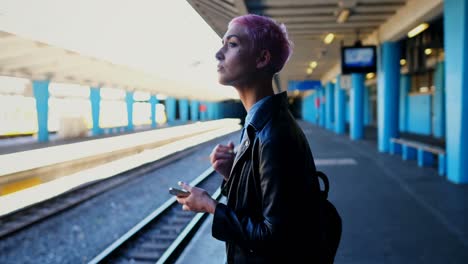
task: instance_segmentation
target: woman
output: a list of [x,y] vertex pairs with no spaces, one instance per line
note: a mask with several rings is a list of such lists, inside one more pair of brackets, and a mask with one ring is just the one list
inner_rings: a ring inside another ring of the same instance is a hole
[[286,91],[275,95],[272,85],[273,76],[283,68],[291,53],[291,45],[287,35],[286,28],[269,18],[256,15],[245,15],[233,19],[228,26],[228,30],[222,39],[222,47],[217,53],[219,80],[220,84],[232,86],[238,91],[241,100],[248,114],[241,136],[241,143],[237,153],[233,153],[234,144],[216,146],[210,156],[212,165],[216,171],[224,177],[222,189],[227,198],[227,204],[217,203],[205,190],[180,183],[181,187],[192,193],[187,197],[177,197],[177,201],[183,205],[183,210],[213,213],[212,236],[226,242],[227,263],[321,263],[318,257],[319,252],[317,226],[318,217],[305,217],[315,214],[319,197],[319,187],[314,160],[307,141],[302,131],[289,111]]

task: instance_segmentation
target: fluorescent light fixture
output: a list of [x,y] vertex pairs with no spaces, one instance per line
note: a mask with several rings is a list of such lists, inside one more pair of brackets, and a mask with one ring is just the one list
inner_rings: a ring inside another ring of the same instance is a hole
[[312,61],[309,66],[314,69],[315,68],[319,65],[318,64],[316,61]]
[[338,14],[337,19],[337,23],[341,23],[339,24],[346,22],[349,17],[350,13],[350,10],[348,9],[341,9]]
[[425,30],[429,27],[429,24],[427,23],[422,23],[414,28],[408,32],[407,36],[410,38],[411,38],[417,35]]
[[406,65],[406,60],[404,59],[400,59],[400,65],[402,66]]
[[313,70],[314,69],[309,68],[308,67],[306,71],[308,75],[309,74],[312,74]]
[[375,73],[371,72],[366,74],[366,79],[371,79],[375,77]]
[[428,55],[432,54],[432,49],[428,48],[427,47],[424,51],[426,55]]
[[334,37],[335,37],[333,33],[329,33],[329,35],[328,33],[324,39],[324,43],[329,44],[333,41]]

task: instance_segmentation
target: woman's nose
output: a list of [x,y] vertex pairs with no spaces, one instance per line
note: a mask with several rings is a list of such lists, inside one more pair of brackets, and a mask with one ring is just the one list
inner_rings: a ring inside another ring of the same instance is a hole
[[215,56],[218,61],[220,61],[224,59],[224,55],[222,51],[222,49],[221,49],[217,52],[216,52]]

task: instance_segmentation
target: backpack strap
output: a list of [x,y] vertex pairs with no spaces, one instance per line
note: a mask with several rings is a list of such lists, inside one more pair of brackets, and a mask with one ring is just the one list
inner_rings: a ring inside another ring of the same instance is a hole
[[320,190],[321,194],[321,196],[325,199],[329,198],[328,197],[329,187],[329,183],[328,178],[325,173],[324,173],[320,171],[316,171],[316,176],[317,174],[318,178],[322,180],[324,185],[324,190]]

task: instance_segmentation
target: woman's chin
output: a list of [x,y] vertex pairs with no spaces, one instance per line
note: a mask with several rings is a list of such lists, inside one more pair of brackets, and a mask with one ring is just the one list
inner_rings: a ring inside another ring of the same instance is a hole
[[218,78],[218,83],[222,85],[229,85],[229,82],[221,77]]

